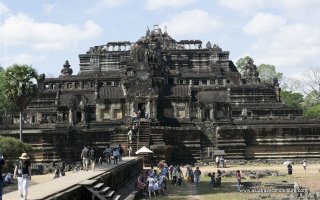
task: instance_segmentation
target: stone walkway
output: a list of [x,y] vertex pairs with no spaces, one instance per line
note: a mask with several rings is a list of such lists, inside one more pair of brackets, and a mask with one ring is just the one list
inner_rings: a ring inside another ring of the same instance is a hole
[[[77,172],[55,179],[39,184],[35,185],[29,187],[28,192],[28,200],[36,200],[45,199],[54,194],[56,194],[66,190],[78,184],[83,181],[88,179],[92,179],[116,167],[124,164],[129,161],[136,159],[136,157],[124,157],[122,162],[119,162],[118,165],[106,165],[104,164],[99,166],[92,172],[91,170],[87,171],[81,171]],[[4,200],[12,200],[19,199],[19,194],[17,189],[16,191],[4,194],[3,197]]]

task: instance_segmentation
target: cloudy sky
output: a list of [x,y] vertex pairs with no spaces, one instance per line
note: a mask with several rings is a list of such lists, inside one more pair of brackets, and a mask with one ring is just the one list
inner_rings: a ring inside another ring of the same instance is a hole
[[69,61],[75,73],[79,70],[78,54],[85,53],[92,46],[105,44],[110,41],[135,41],[145,34],[146,28],[158,24],[163,30],[166,25],[168,33],[176,40],[189,39],[200,39],[205,43],[209,41],[218,45],[224,50],[230,51],[230,58],[235,62],[240,58],[248,55],[252,57],[257,65],[263,63],[276,65],[278,71],[283,72],[286,77],[298,77],[306,70],[311,67],[320,67],[320,62],[317,57],[320,53],[320,4],[318,0],[95,0],[59,0],[43,1],[37,0],[29,1],[7,0],[0,0],[0,64],[5,67],[15,63],[32,65],[40,73],[44,73],[51,77],[58,76],[65,60]]

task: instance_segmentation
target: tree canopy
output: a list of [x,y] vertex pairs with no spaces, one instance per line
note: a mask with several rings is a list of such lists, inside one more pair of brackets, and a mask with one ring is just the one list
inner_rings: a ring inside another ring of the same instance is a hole
[[246,57],[241,58],[236,62],[236,66],[238,70],[242,75],[245,69],[245,67],[249,60],[253,60],[250,56],[246,56]]
[[281,91],[281,97],[283,102],[290,106],[297,108],[301,108],[301,105],[304,99],[303,100],[303,95],[299,93],[297,93],[290,91]]
[[15,105],[16,105],[19,110],[22,111],[27,108],[27,107],[34,97],[36,96],[37,92],[37,81],[36,83],[38,76],[36,70],[31,67],[32,66],[24,65],[14,65],[9,67],[5,70],[3,78],[4,78],[3,89],[6,98]]
[[3,91],[7,100],[13,104],[19,109],[20,113],[20,139],[22,142],[22,113],[27,107],[31,103],[32,99],[36,96],[37,92],[37,80],[38,76],[36,70],[30,66],[26,65],[18,65],[14,65],[9,67],[5,70],[4,75]]
[[259,71],[259,76],[262,82],[269,83],[273,84],[274,79],[278,79],[276,80],[281,81],[283,74],[279,72],[277,72],[275,67],[274,65],[266,64],[261,64],[257,67],[258,73]]

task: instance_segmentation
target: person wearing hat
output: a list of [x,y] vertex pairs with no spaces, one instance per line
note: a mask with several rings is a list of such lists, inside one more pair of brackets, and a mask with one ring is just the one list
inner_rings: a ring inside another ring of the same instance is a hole
[[18,184],[18,188],[21,198],[21,200],[25,200],[27,199],[28,189],[29,180],[31,180],[31,167],[30,158],[27,153],[21,153],[23,154],[19,157],[20,161],[17,164],[14,171],[14,180],[17,176]]
[[1,174],[0,179],[0,200],[2,200],[2,190],[3,192],[2,188],[3,190],[3,185],[4,181],[2,175],[2,169],[5,164],[5,161],[2,154],[0,152],[0,176]]

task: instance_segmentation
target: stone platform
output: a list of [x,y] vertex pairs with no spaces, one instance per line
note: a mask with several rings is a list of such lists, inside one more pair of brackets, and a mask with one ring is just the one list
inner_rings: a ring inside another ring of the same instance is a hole
[[[105,165],[107,164],[98,165],[94,171],[88,170],[90,171],[80,171],[58,178],[45,182],[35,185],[29,187],[28,194],[28,200],[40,200],[49,199],[61,193],[67,192],[72,188],[78,185],[87,180],[96,179],[102,176],[107,173],[111,173],[118,170],[118,169],[122,168],[132,161],[140,159],[136,157],[124,157],[122,161],[117,163],[119,165]],[[19,199],[19,193],[17,189],[16,191],[4,194],[2,199],[12,200]]]

